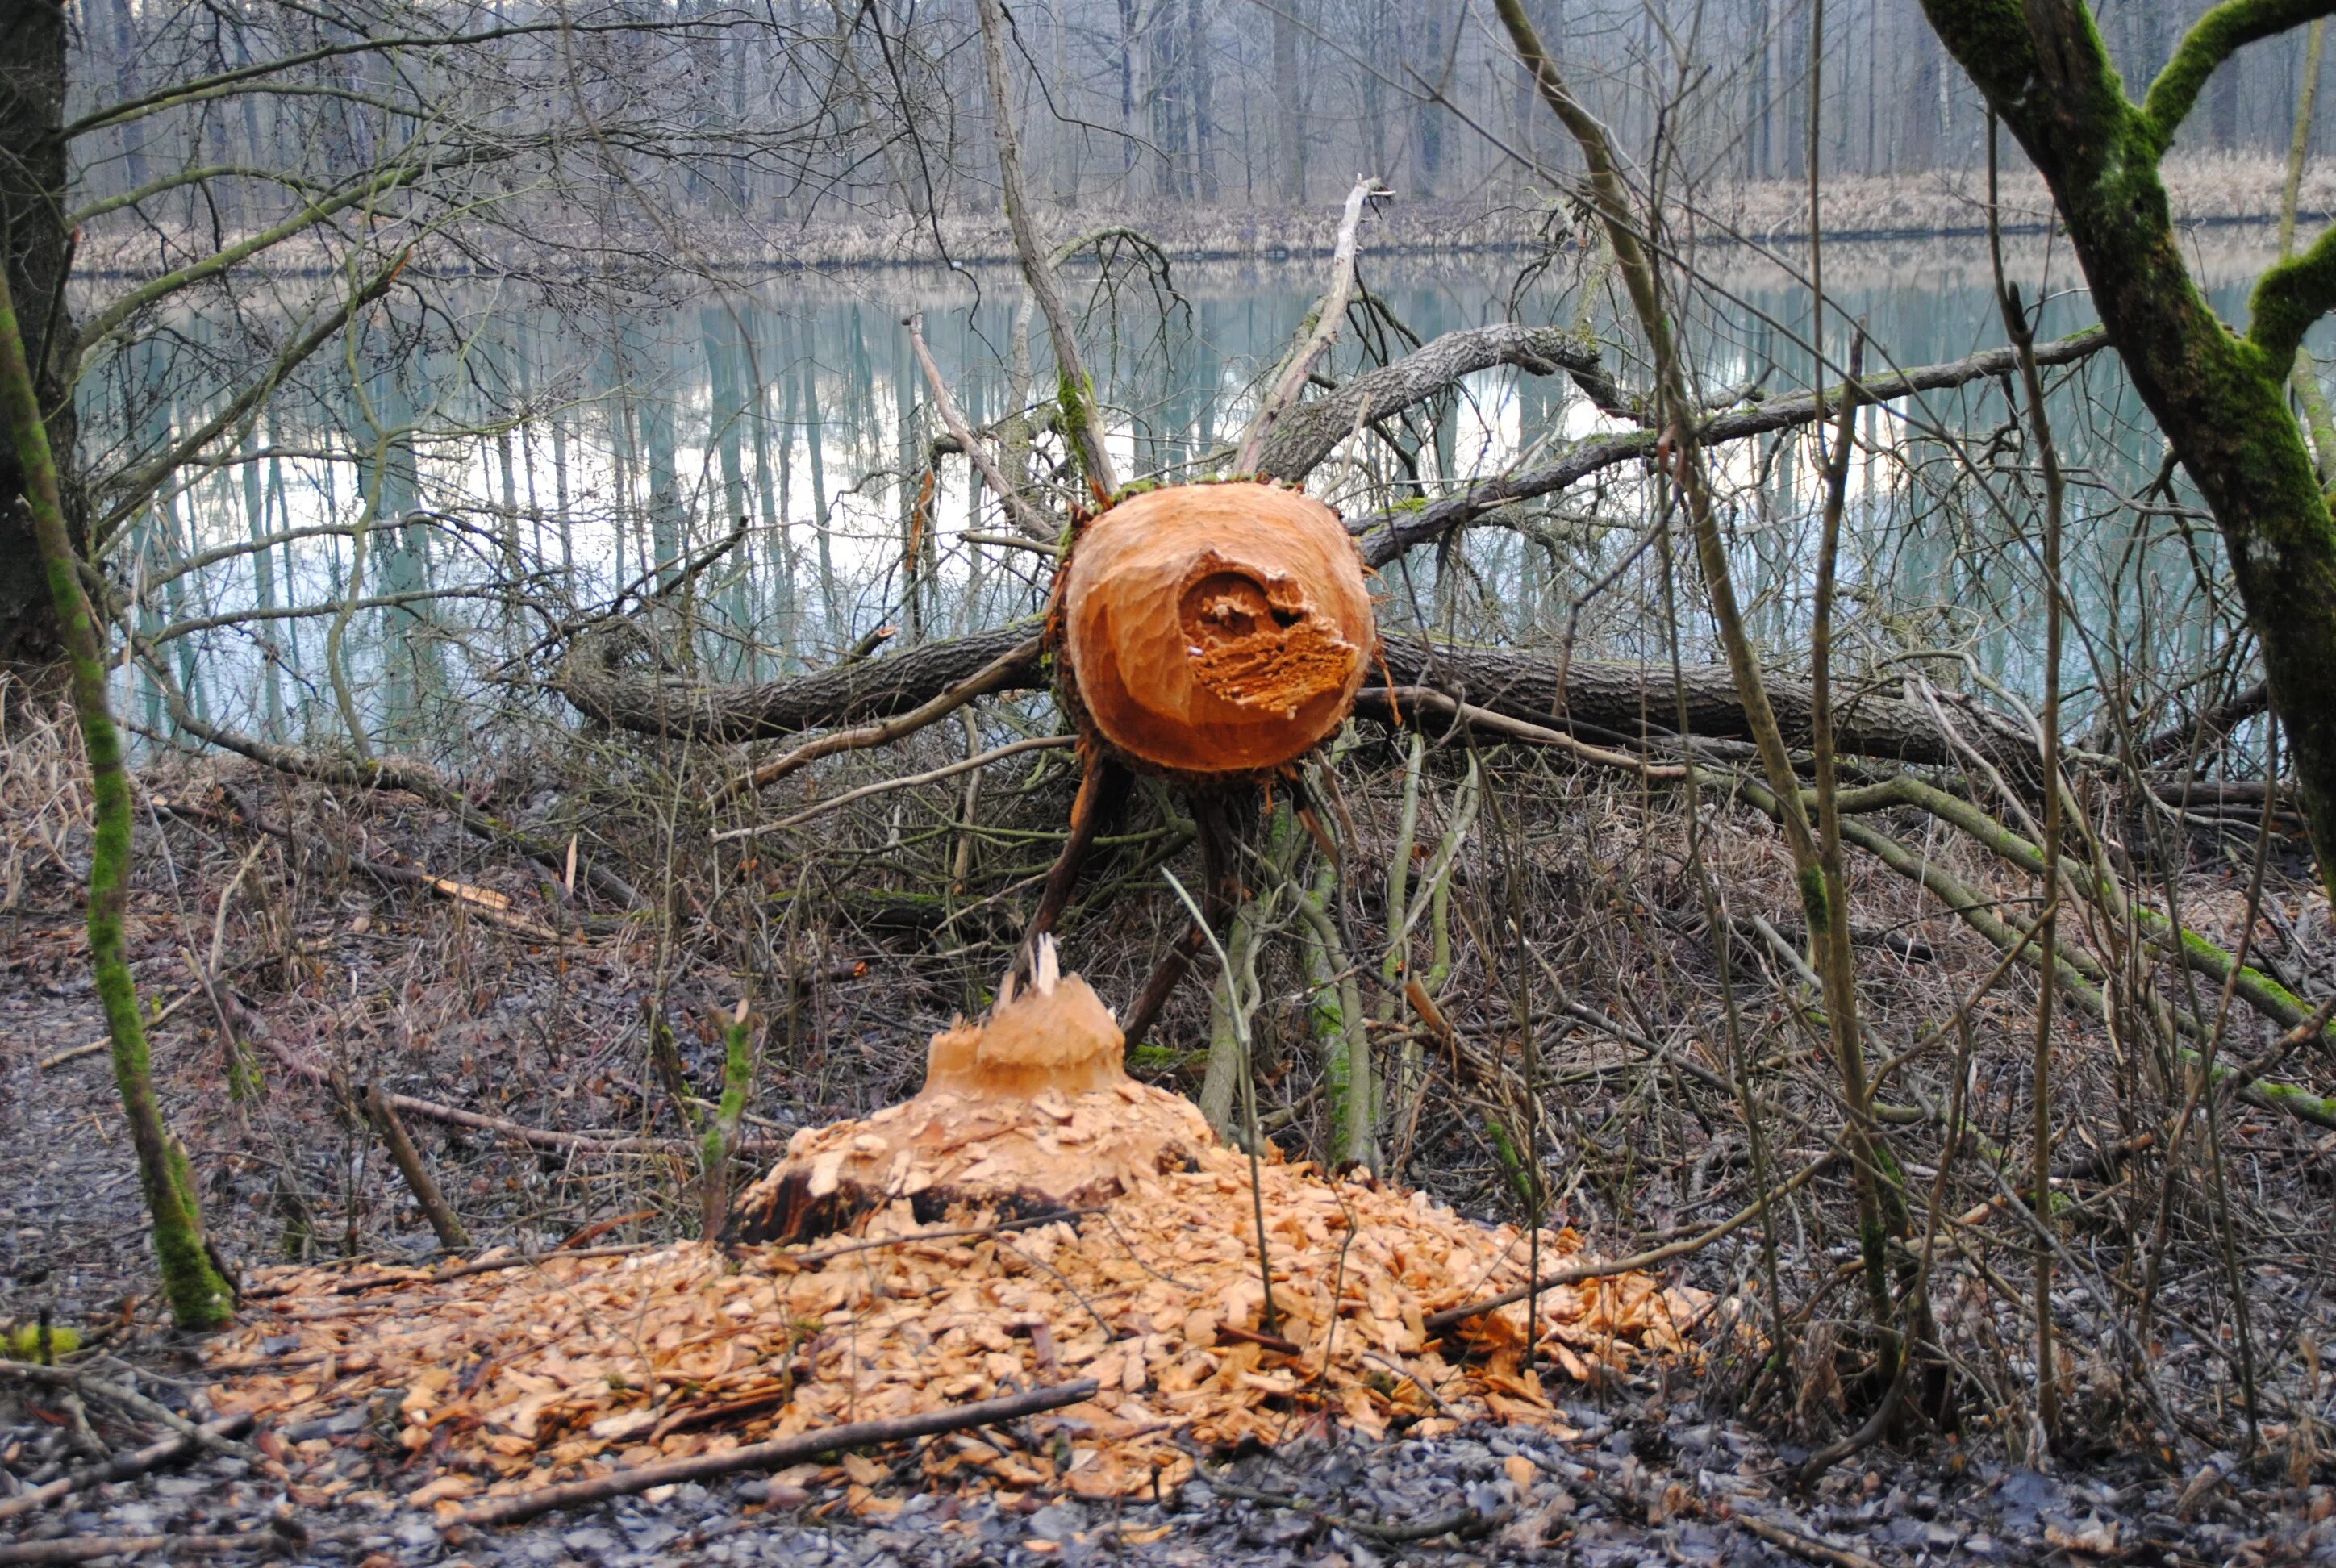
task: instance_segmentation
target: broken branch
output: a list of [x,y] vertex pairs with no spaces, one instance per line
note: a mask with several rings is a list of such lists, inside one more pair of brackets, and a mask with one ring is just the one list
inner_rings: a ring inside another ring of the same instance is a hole
[[1287,359],[1241,442],[1232,472],[1238,475],[1258,474],[1260,453],[1284,411],[1296,404],[1312,370],[1335,340],[1342,325],[1355,287],[1359,222],[1366,201],[1384,191],[1375,178],[1359,177],[1347,197],[1337,237],[1328,288],[1318,303],[1308,336]]
[[[176,1433],[145,1446],[82,1468],[0,1502],[0,1520],[33,1512],[78,1490],[134,1477],[189,1456],[206,1445],[200,1439]],[[249,1413],[240,1412],[204,1424],[199,1430],[208,1437],[238,1438],[254,1424]]]
[[1026,667],[1037,660],[1041,641],[1034,636],[1007,649],[969,676],[903,715],[854,730],[833,733],[804,744],[733,783],[715,796],[716,803],[763,787],[826,755],[883,745],[926,726],[980,696],[1019,683]]
[[454,1523],[473,1526],[517,1523],[557,1509],[586,1505],[660,1485],[701,1480],[749,1469],[775,1469],[823,1454],[898,1442],[1017,1419],[1084,1401],[1097,1392],[1099,1385],[1091,1379],[1033,1389],[1019,1395],[883,1420],[854,1423],[730,1450],[625,1470],[590,1479],[545,1487],[487,1503],[457,1514]]
[[395,1111],[377,1085],[368,1084],[363,1089],[364,1105],[384,1140],[400,1172],[443,1248],[451,1253],[466,1250],[472,1245],[470,1235],[447,1203]]

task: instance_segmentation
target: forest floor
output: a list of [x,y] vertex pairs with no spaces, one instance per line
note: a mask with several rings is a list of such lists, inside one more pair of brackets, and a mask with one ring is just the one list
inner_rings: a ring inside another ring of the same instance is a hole
[[[909,1465],[867,1486],[866,1459],[666,1489],[501,1531],[444,1530],[436,1514],[399,1501],[418,1484],[412,1456],[357,1418],[258,1437],[259,1455],[170,1466],[0,1521],[0,1563],[83,1560],[115,1538],[146,1537],[161,1556],[359,1563],[1376,1563],[1557,1561],[1590,1563],[2260,1563],[2336,1560],[2336,1507],[2322,1457],[2278,1448],[2245,1466],[2226,1452],[2177,1467],[2103,1435],[2047,1474],[2014,1463],[2000,1437],[1920,1436],[1869,1447],[1804,1487],[1792,1473],[1834,1431],[1730,1412],[1739,1367],[1720,1356],[1558,1389],[1555,1433],[1474,1426],[1428,1440],[1368,1439],[1321,1425],[1275,1450],[1206,1456],[1202,1476],[1159,1498],[1103,1505],[1043,1487],[962,1496],[922,1489]],[[154,1034],[165,1114],[188,1144],[219,1250],[248,1270],[284,1258],[428,1257],[432,1237],[365,1126],[287,1062],[327,1061],[343,1076],[530,1127],[653,1139],[678,1130],[644,1047],[644,1008],[663,1009],[690,1082],[718,1076],[718,1015],[738,994],[733,975],[683,966],[637,925],[590,919],[540,940],[560,911],[539,868],[404,800],[343,803],[232,769],[218,773],[276,818],[330,833],[340,852],[444,877],[467,893],[371,881],[321,854],[288,855],[238,891],[253,840],[203,777],[150,776],[142,801],[131,952],[150,1010],[189,997]],[[193,1417],[208,1414],[209,1373],[161,1323],[136,1176],[102,1049],[45,1064],[103,1037],[81,936],[77,854],[63,834],[17,832],[0,920],[0,1321],[48,1314],[90,1335],[107,1374]],[[786,1014],[794,1050],[766,1060],[749,1130],[770,1150],[795,1127],[864,1114],[914,1089],[925,1037],[959,1006],[962,966],[876,943],[820,955]],[[675,1156],[530,1145],[490,1130],[436,1125],[423,1140],[481,1245],[657,1242],[689,1233],[689,1189]],[[71,1467],[76,1439],[122,1450],[155,1436],[92,1402],[87,1435],[53,1397],[0,1379],[0,1500]],[[1681,1261],[1678,1277],[1723,1293],[1740,1285],[1745,1254],[1717,1249]],[[237,1066],[220,1042],[223,1012],[249,1053]]]

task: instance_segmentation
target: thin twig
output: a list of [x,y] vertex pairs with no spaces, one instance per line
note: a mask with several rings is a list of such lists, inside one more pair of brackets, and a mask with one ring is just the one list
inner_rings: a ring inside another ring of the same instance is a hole
[[1037,510],[1004,474],[988,451],[983,446],[958,407],[921,333],[922,313],[912,313],[906,321],[911,346],[933,394],[935,406],[946,426],[1017,525],[1029,536],[1028,540],[1000,539],[997,542],[1029,549],[1036,541],[1040,548],[1051,548],[1061,533],[1060,527]]
[[1836,1137],[1832,1146],[1761,1198],[1720,1222],[1689,1237],[1620,1260],[1574,1265],[1541,1276],[1538,1280],[1495,1296],[1430,1313],[1423,1320],[1424,1329],[1433,1336],[1465,1321],[1554,1287],[1625,1273],[1640,1272],[1699,1251],[1747,1224],[1776,1201],[1806,1184],[1841,1156],[1847,1140],[1845,1135]]
[[[1032,637],[909,713],[855,729],[833,732],[813,740],[757,768],[717,791],[713,798],[716,804],[762,788],[823,756],[886,745],[940,719],[978,697],[1013,684],[1022,676],[1025,665],[1040,651],[1040,638]],[[719,836],[735,838],[753,830],[737,830]]]
[[[205,1445],[199,1439],[175,1433],[168,1437],[85,1467],[0,1502],[0,1520],[33,1512],[73,1492],[103,1484],[130,1479],[194,1453]],[[249,1412],[238,1412],[202,1425],[202,1433],[226,1438],[238,1437],[254,1424]]]
[[1033,750],[1066,748],[1076,745],[1076,735],[1027,737],[926,772],[882,780],[848,791],[774,823],[729,830],[713,835],[713,842],[725,842],[794,828],[846,805],[886,793],[937,782]]
[[92,1375],[86,1368],[0,1359],[0,1374],[63,1389],[73,1389],[96,1395],[137,1416],[169,1427],[186,1440],[241,1459],[258,1460],[258,1452],[224,1434],[203,1427],[131,1388]]

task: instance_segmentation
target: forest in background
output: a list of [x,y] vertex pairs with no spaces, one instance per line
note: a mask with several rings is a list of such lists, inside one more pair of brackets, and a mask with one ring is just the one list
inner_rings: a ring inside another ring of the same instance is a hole
[[[355,170],[421,131],[409,157],[440,139],[480,151],[563,133],[594,171],[594,219],[628,234],[687,215],[682,251],[709,225],[752,229],[782,262],[822,224],[996,215],[996,179],[970,5],[731,8],[693,1],[671,7],[433,9],[407,50],[323,58],[313,76],[350,89],[346,98],[228,91],[180,112],[92,126],[74,141],[77,186],[87,201],[118,198],[194,161],[257,170]],[[1212,0],[1063,0],[1013,12],[1016,99],[1033,198],[1054,212],[1246,209],[1282,214],[1337,201],[1358,171],[1379,175],[1412,202],[1504,203],[1523,185],[1547,189],[1579,161],[1487,17],[1406,0],[1307,0],[1258,6]],[[1984,165],[1985,106],[1911,0],[1829,0],[1814,27],[1810,0],[1634,5],[1572,3],[1528,8],[1591,106],[1627,146],[1653,150],[1660,132],[1680,158],[1672,180],[1709,211],[1733,186],[1806,177],[1813,90],[1817,151],[1828,178],[1970,172]],[[396,12],[344,11],[326,19],[253,4],[222,14],[122,0],[89,0],[71,12],[75,102],[92,108],[368,32],[395,36]],[[2183,154],[2284,154],[2303,86],[2305,41],[2293,31],[2242,53],[2217,73],[2176,146]],[[2203,6],[2121,0],[2099,22],[2115,63],[2128,82],[2146,83]],[[265,181],[205,180],[205,220],[236,224],[275,210]],[[370,85],[385,107],[404,83],[427,93],[428,112],[379,122],[361,111]],[[481,37],[457,51],[420,45],[429,33]],[[548,170],[525,161],[507,173],[515,185]],[[2322,120],[2307,132],[2315,153],[2331,134]]]
[[[2037,9],[2125,81],[2019,100],[1947,6],[1148,8],[588,9],[5,5],[0,22],[47,48],[6,63],[8,274],[25,355],[0,520],[0,619],[11,664],[7,873],[17,1037],[13,1312],[120,1307],[112,1345],[160,1343],[144,1235],[76,1129],[122,1074],[174,1316],[200,1323],[257,1261],[714,1234],[728,1193],[794,1132],[902,1097],[928,1032],[990,1003],[1046,929],[1122,1013],[1141,1075],[1190,1095],[1224,1139],[1373,1173],[1712,1292],[1708,1406],[1786,1440],[1808,1480],[1886,1440],[2025,1463],[2127,1464],[2127,1513],[2305,1533],[2327,1515],[2331,933],[2324,881],[2336,722],[2313,701],[2336,630],[2326,495],[2336,440],[2309,338],[2333,295],[2309,7]],[[1332,504],[1372,572],[1381,638],[1349,727],[1270,792],[1099,783],[1037,624],[1085,514],[1131,489],[1263,473]],[[58,670],[129,731],[134,777],[67,727]],[[1918,235],[1922,265],[1824,239],[1835,223]],[[112,1238],[77,1266],[72,1210],[106,1190]],[[96,642],[68,651],[48,599],[80,594]],[[1664,1375],[1616,1363],[1586,1386],[1627,1402]],[[38,426],[56,467],[37,549]]]

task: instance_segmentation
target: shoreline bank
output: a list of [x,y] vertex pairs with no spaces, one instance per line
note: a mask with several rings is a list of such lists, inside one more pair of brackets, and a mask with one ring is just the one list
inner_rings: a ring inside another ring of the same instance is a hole
[[[498,264],[480,264],[476,247],[413,259],[413,271],[436,279],[691,276],[723,278],[975,271],[1013,268],[1017,261],[1004,220],[983,213],[924,221],[901,213],[782,227],[736,222],[696,229],[686,254],[660,254],[664,235],[625,236],[596,226],[530,225],[530,244]],[[1056,209],[1043,216],[1046,232],[1061,240],[1080,234],[1139,234],[1175,265],[1273,265],[1328,258],[1335,249],[1338,207],[1322,203],[1294,210],[1271,208]],[[1518,190],[1462,200],[1406,200],[1399,194],[1368,219],[1362,235],[1365,258],[1429,259],[1575,252],[1564,200],[1554,192]],[[1981,173],[1941,170],[1916,176],[1832,178],[1824,188],[1825,240],[1845,247],[1983,242],[1989,231]],[[1710,201],[1667,203],[1667,236],[1679,255],[1721,258],[1721,267],[1775,266],[1763,253],[1807,244],[1807,186],[1795,181],[1730,186]],[[2189,237],[2244,237],[2276,225],[2286,170],[2273,157],[2214,155],[2168,161],[2165,176],[2177,229]],[[2000,232],[2024,244],[2056,233],[2056,219],[2039,179],[2025,171],[2003,181]],[[74,275],[79,281],[142,281],[156,275],[151,262],[131,253],[139,236],[86,238]],[[339,273],[344,262],[312,243],[289,242],[253,271],[290,278]],[[2299,192],[2299,224],[2309,229],[2336,220],[2336,166],[2307,170]],[[1074,271],[1093,268],[1092,250],[1073,261]]]

